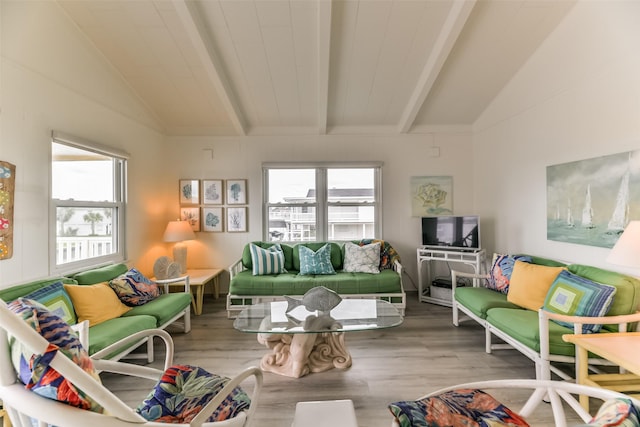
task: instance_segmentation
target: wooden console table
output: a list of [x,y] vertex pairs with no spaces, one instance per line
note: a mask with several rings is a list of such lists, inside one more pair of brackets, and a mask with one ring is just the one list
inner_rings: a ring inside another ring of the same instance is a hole
[[[576,380],[578,384],[594,386],[605,388],[620,392],[640,391],[640,344],[640,332],[629,332],[625,333],[570,334],[562,336],[564,341],[576,344]],[[595,354],[625,369],[629,373],[588,374],[588,352]],[[588,397],[580,395],[580,402],[584,408],[588,410],[589,404]]]
[[[215,299],[219,299],[219,276],[225,269],[211,268],[213,269],[188,269],[184,275],[189,277],[189,286],[192,292],[192,303],[195,315],[201,315],[203,304],[204,288],[207,283],[211,282],[213,287],[213,294]],[[159,283],[166,283],[170,286],[175,286],[177,285],[184,286],[184,281],[177,281],[170,279],[156,281]]]

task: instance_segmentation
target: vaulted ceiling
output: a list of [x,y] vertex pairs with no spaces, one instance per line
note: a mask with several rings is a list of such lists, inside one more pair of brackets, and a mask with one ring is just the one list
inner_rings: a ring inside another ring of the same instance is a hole
[[99,0],[58,0],[65,11],[138,96],[167,135],[276,135],[342,133],[393,134],[469,128],[487,106],[569,11],[575,1],[525,0]]

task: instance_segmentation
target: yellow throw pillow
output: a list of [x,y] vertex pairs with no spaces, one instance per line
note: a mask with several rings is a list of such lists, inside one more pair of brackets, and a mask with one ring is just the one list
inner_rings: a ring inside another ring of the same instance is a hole
[[507,298],[508,301],[527,309],[538,311],[544,304],[547,293],[555,279],[565,267],[552,267],[527,263],[528,262],[516,261],[512,273]]
[[110,287],[107,282],[90,285],[64,285],[65,289],[70,296],[76,313],[78,317],[78,323],[88,319],[90,326],[94,326],[105,321],[118,317],[132,309],[121,302],[116,294]]

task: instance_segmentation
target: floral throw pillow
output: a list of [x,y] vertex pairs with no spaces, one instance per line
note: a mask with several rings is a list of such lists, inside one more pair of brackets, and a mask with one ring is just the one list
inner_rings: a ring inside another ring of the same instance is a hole
[[435,427],[468,426],[488,427],[507,426],[530,426],[523,418],[499,402],[489,394],[477,389],[459,389],[416,401],[404,401],[392,403],[389,408],[398,423],[402,427]]
[[160,291],[156,283],[147,278],[135,268],[131,268],[128,272],[110,281],[109,285],[115,292],[123,303],[129,306],[138,306],[146,304],[156,298],[160,295]]
[[[177,424],[189,424],[204,406],[210,402],[230,379],[213,374],[201,368],[188,365],[174,365],[167,369],[152,391],[136,410],[141,416],[150,421]],[[251,403],[248,395],[239,387],[235,387],[232,391],[221,403],[206,422],[221,421],[235,417],[241,412],[248,409]]]
[[380,271],[379,267],[380,261],[380,242],[373,243],[362,246],[357,245],[350,242],[346,242],[344,248],[345,251],[343,272],[356,272],[378,274]]
[[360,246],[362,246],[377,242],[381,243],[380,252],[380,262],[379,269],[381,270],[392,269],[396,261],[401,262],[400,257],[398,253],[388,242],[384,240],[374,239],[362,239],[359,243]]
[[637,427],[640,423],[640,409],[635,406],[630,399],[620,398],[606,400],[599,409],[597,413],[590,421],[588,426],[593,427],[609,427],[613,426],[626,427]]
[[8,308],[20,317],[50,343],[43,355],[34,354],[13,337],[10,341],[12,360],[20,381],[24,383],[26,388],[46,398],[66,403],[72,406],[96,412],[103,412],[103,408],[96,402],[64,377],[50,365],[56,353],[60,352],[73,361],[81,368],[100,383],[100,379],[87,352],[82,346],[77,336],[66,322],[36,301],[20,298],[9,303]]
[[532,261],[531,257],[523,255],[509,255],[494,253],[488,281],[487,288],[498,291],[504,294],[508,293],[509,286],[511,277],[516,260],[530,263]]

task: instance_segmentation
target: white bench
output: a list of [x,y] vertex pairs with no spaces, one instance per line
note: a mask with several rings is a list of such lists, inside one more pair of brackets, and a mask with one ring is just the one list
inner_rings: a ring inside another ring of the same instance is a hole
[[330,401],[319,401],[299,402],[297,403],[292,427],[333,427],[337,426],[344,427],[358,427],[352,400],[332,400]]

